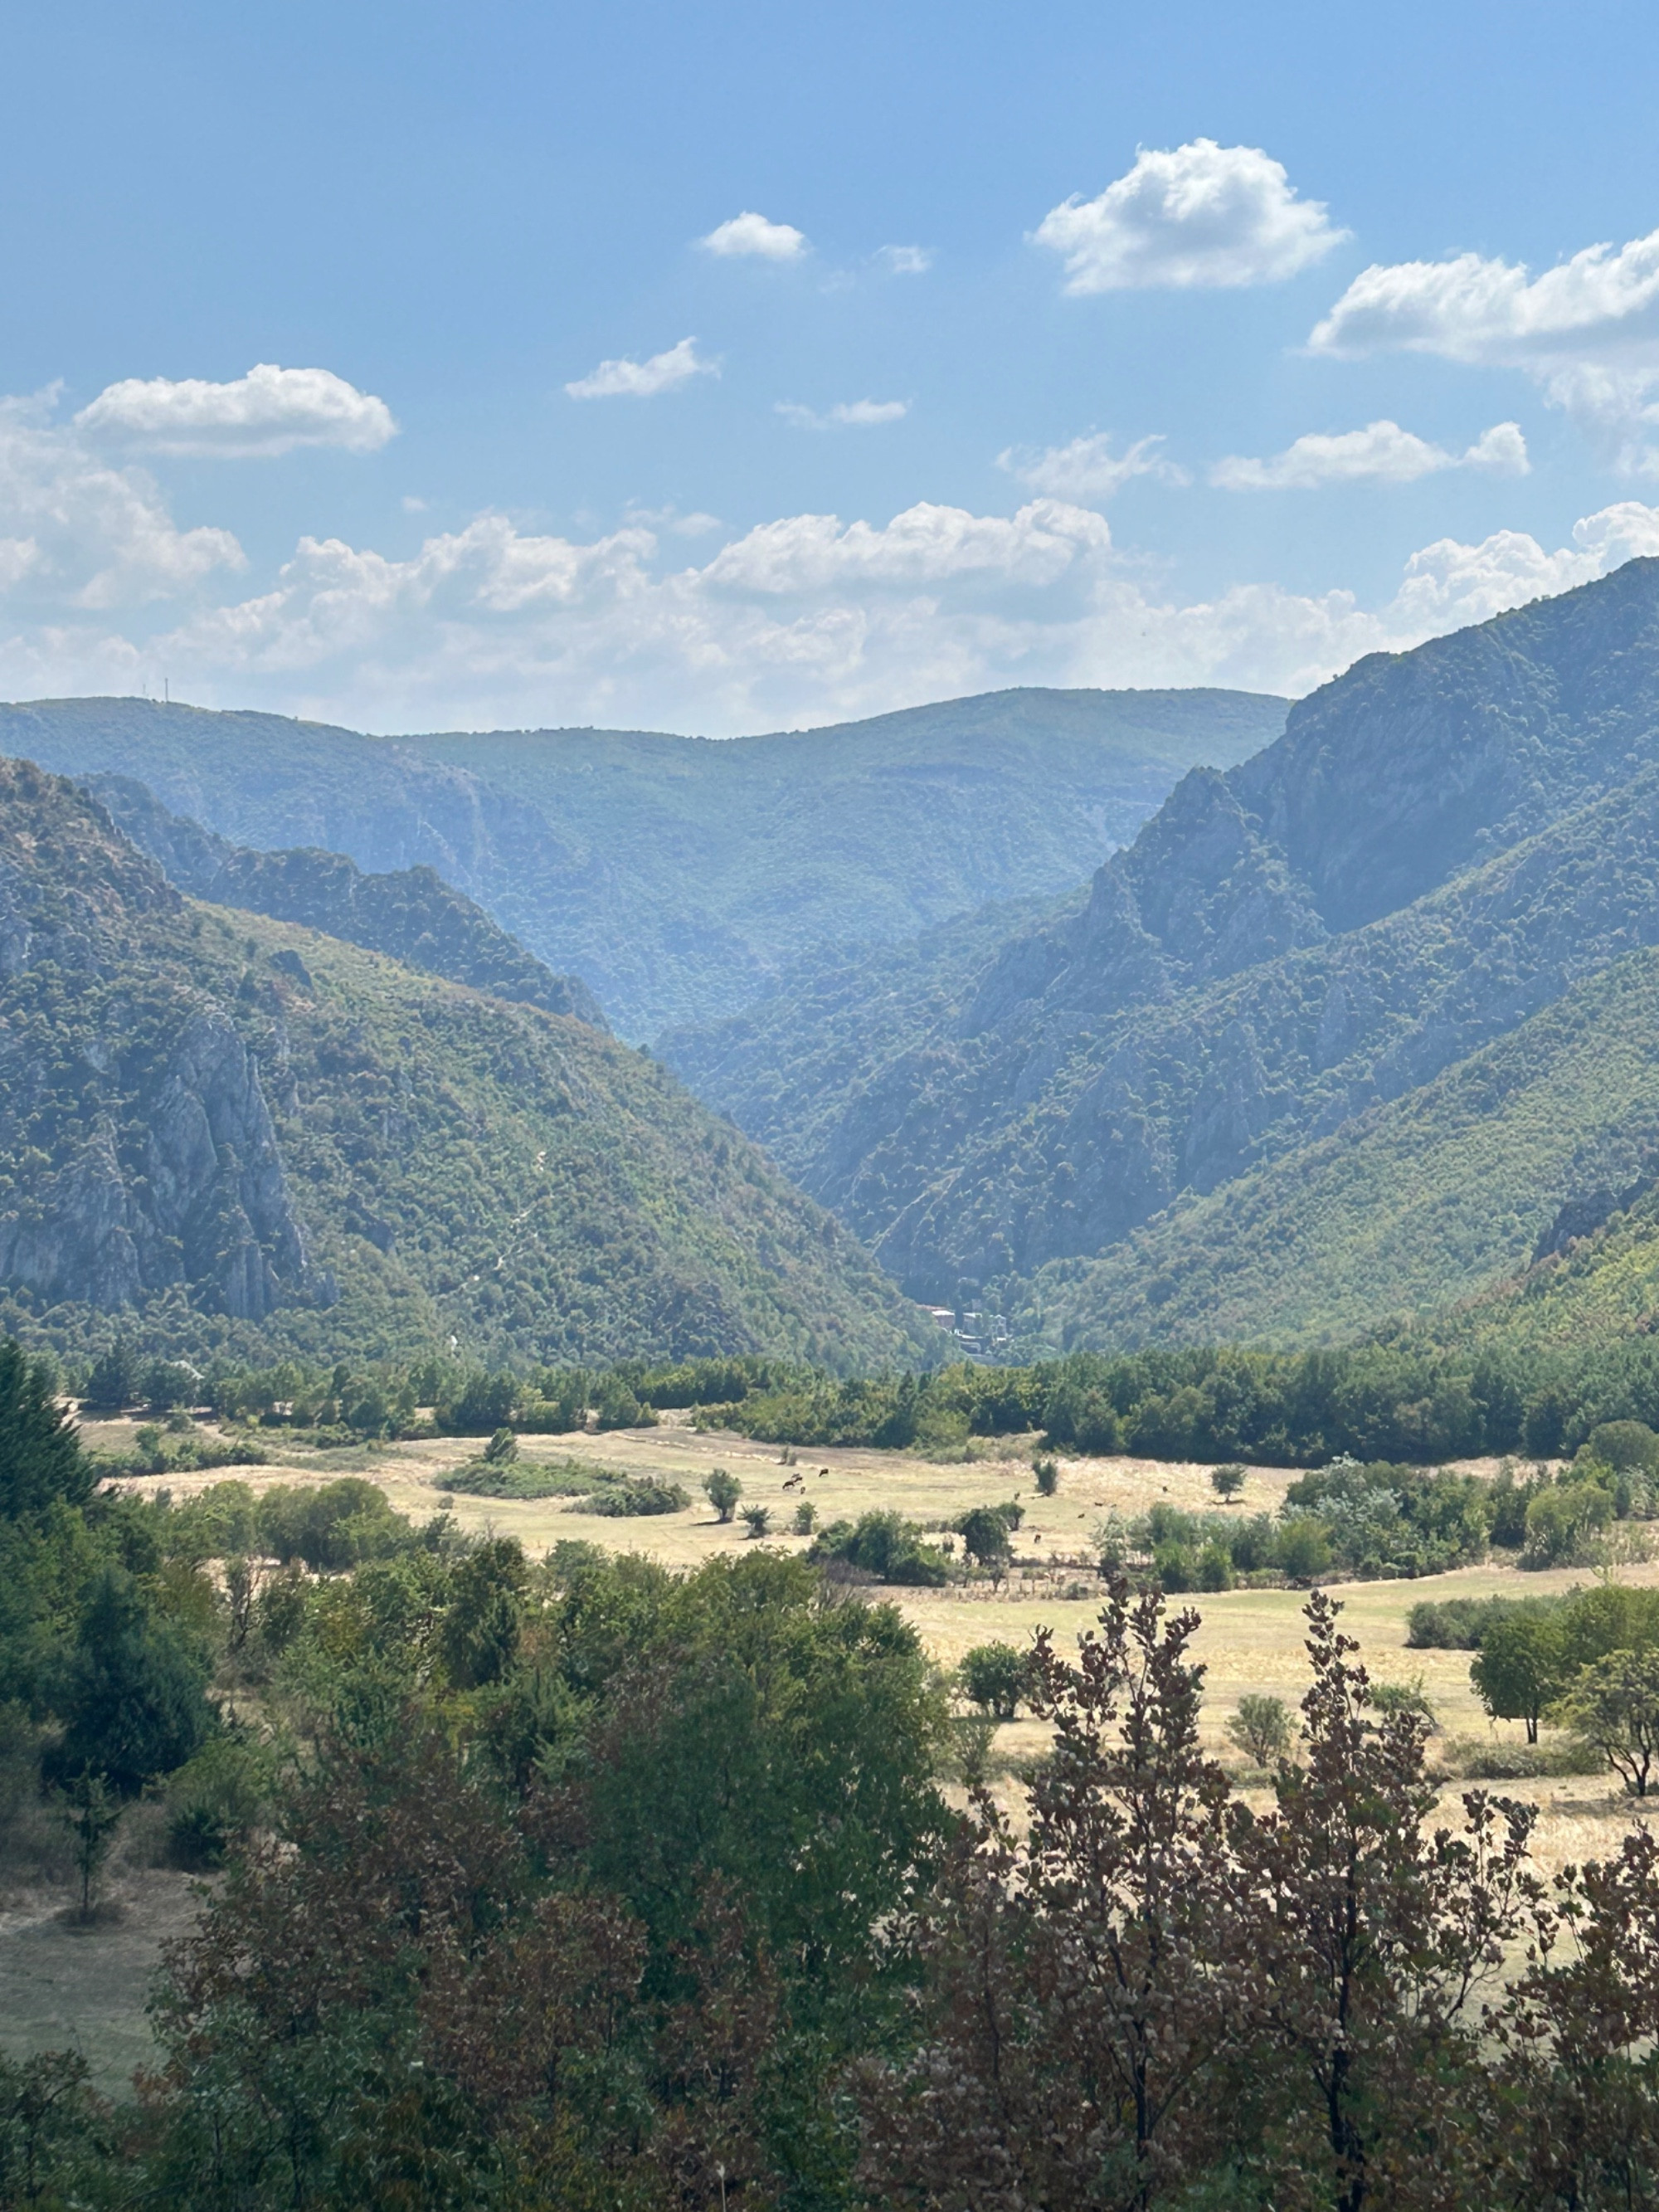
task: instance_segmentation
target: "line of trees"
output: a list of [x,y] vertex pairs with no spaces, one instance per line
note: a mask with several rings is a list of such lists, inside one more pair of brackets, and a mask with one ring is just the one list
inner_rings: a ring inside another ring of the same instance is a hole
[[971,1437],[1039,1432],[1049,1450],[1315,1468],[1339,1456],[1425,1466],[1462,1456],[1514,1454],[1548,1459],[1575,1452],[1596,1429],[1631,1420],[1659,1429],[1659,1340],[1645,1336],[1542,1356],[1490,1348],[1475,1356],[1405,1334],[1395,1341],[1291,1354],[1219,1347],[1150,1350],[1125,1355],[1078,1354],[1013,1368],[960,1363],[929,1371],[848,1379],[769,1358],[489,1371],[438,1355],[411,1362],[312,1366],[292,1359],[264,1370],[221,1364],[202,1373],[172,1360],[143,1361],[118,1343],[88,1370],[64,1369],[60,1380],[96,1412],[142,1407],[159,1418],[185,1406],[248,1425],[288,1425],[327,1441],[438,1431],[488,1435],[501,1425],[547,1433],[649,1424],[663,1408],[690,1409],[698,1423],[786,1444],[960,1452]]

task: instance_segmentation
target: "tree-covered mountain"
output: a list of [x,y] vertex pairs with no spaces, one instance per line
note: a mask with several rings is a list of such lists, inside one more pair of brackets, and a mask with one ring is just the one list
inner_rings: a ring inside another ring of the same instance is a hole
[[898,941],[993,900],[1051,896],[1082,878],[1147,819],[1187,769],[1242,762],[1283,728],[1285,702],[1227,691],[1062,692],[1028,690],[948,702],[838,727],[718,742],[652,733],[578,730],[383,738],[262,714],[215,714],[134,699],[70,700],[0,708],[0,749],[67,775],[136,778],[172,811],[236,843],[264,850],[304,848],[341,853],[375,874],[430,865],[555,970],[580,975],[623,1036],[649,1039],[668,1026],[715,1019],[757,998],[784,968],[819,949]]
[[581,1021],[452,982],[293,924],[185,900],[82,792],[26,763],[0,763],[0,1326],[34,1340],[87,1345],[122,1328],[157,1352],[370,1357],[448,1345],[480,1359],[576,1359],[766,1349],[852,1366],[929,1356],[930,1326],[899,1299],[843,1231],[789,1187],[752,1146],[692,1100],[664,1069]]
[[166,808],[136,779],[105,775],[77,779],[80,787],[103,805],[118,828],[158,866],[174,888],[195,898],[295,922],[509,1000],[533,1005],[604,1027],[602,1011],[580,978],[554,975],[472,902],[425,866],[379,874],[366,874],[343,854],[311,849],[266,853],[234,844]]
[[1526,1020],[1630,946],[1659,940],[1659,562],[1645,560],[1594,585],[1400,656],[1375,656],[1292,710],[1284,737],[1234,772],[1192,772],[1133,843],[1099,869],[1085,901],[1006,939],[980,969],[908,987],[920,1018],[844,1063],[836,1113],[810,1097],[819,1004],[877,985],[873,963],[817,981],[817,1004],[777,1000],[695,1038],[673,1038],[670,1055],[708,1099],[759,1133],[808,1190],[839,1212],[915,1294],[949,1297],[965,1282],[1017,1302],[1022,1283],[1052,1261],[1100,1255],[1187,1193],[1202,1196],[1411,1091]]
[[1430,1319],[1418,1334],[1453,1351],[1495,1349],[1524,1362],[1534,1370],[1565,1356],[1583,1361],[1589,1352],[1610,1361],[1633,1349],[1648,1353],[1659,1325],[1659,1152],[1649,1148],[1628,1181],[1581,1179],[1522,1267],[1487,1286],[1478,1297],[1449,1307]]
[[1612,962],[1512,1031],[1397,1099],[1346,1120],[1337,1130],[1201,1195],[1193,1194],[1091,1260],[1057,1261],[1037,1274],[1024,1325],[1030,1333],[1083,1348],[1227,1341],[1286,1346],[1352,1340],[1389,1322],[1456,1305],[1527,1264],[1563,1218],[1598,1193],[1628,1188],[1659,1149],[1659,952],[1649,948]]

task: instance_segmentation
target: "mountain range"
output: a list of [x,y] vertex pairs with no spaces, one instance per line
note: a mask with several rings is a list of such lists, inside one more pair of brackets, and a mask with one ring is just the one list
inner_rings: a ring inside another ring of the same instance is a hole
[[[450,1333],[483,1356],[605,1358],[638,1350],[783,1350],[845,1368],[938,1355],[915,1300],[997,1312],[1017,1352],[1204,1342],[1322,1343],[1418,1327],[1451,1337],[1647,1328],[1659,1295],[1659,561],[1406,652],[1370,657],[1293,707],[1237,694],[1002,694],[837,730],[717,744],[624,732],[382,740],[264,718],[86,701],[0,710],[0,724],[82,778],[80,790],[26,769],[62,817],[49,836],[21,825],[9,878],[68,896],[45,856],[90,836],[115,922],[85,960],[31,951],[9,984],[52,1097],[5,1123],[0,1273],[29,1309],[162,1301],[277,1343],[316,1349],[349,1328],[387,1349]],[[220,1166],[179,1214],[149,1154],[176,1091],[228,1082]],[[623,1030],[667,1010],[653,1060],[602,1032],[596,975],[622,992]],[[52,941],[9,891],[26,946]],[[110,1006],[87,1024],[93,972]]]
[[271,714],[206,712],[134,699],[81,699],[0,707],[0,750],[70,776],[135,779],[169,811],[242,848],[331,850],[378,874],[426,866],[480,906],[550,969],[580,978],[620,1036],[646,1042],[668,1026],[715,1020],[759,996],[787,966],[823,948],[893,943],[992,900],[1052,895],[1080,878],[1136,830],[1195,763],[1227,767],[1254,753],[1284,727],[1285,701],[1230,691],[1064,692],[1029,690],[943,703],[836,727],[719,742],[650,732],[559,730],[383,738]]
[[[664,1052],[700,1093],[758,1135],[804,1187],[842,1215],[914,1295],[1018,1310],[1027,1344],[1260,1338],[1367,1327],[1524,1264],[1554,1212],[1610,1172],[1601,1130],[1587,1123],[1466,1264],[1416,1273],[1388,1257],[1367,1210],[1384,1200],[1363,1176],[1345,1210],[1322,1180],[1345,1286],[1323,1322],[1285,1291],[1264,1254],[1291,1234],[1270,1194],[1307,1205],[1323,1145],[1358,1146],[1368,1114],[1419,1091],[1515,1032],[1524,1060],[1528,1023],[1633,948],[1659,943],[1659,562],[1652,561],[1399,656],[1372,656],[1293,708],[1281,738],[1227,773],[1197,768],[1084,891],[977,957],[964,924],[929,954],[836,963],[722,1024],[665,1039]],[[895,986],[866,1050],[842,1052],[824,1110],[825,1008],[876,998],[890,969]],[[1445,1085],[1417,1109],[1459,1111]],[[1643,1019],[1639,1049],[1659,1042]]]

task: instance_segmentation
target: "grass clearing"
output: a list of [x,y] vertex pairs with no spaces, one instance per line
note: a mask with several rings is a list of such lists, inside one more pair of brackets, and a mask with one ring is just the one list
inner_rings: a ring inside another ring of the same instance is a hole
[[[1015,1541],[1018,1559],[1035,1565],[1001,1584],[890,1592],[940,1664],[954,1668],[969,1646],[999,1638],[1023,1645],[1041,1625],[1050,1627],[1062,1650],[1095,1622],[1100,1599],[1060,1594],[1093,1579],[1092,1529],[1112,1511],[1128,1520],[1161,1498],[1185,1511],[1221,1510],[1206,1466],[1120,1457],[1061,1460],[1058,1493],[1042,1498],[1031,1474],[1031,1438],[1000,1440],[981,1459],[947,1463],[867,1449],[800,1449],[788,1465],[776,1445],[692,1428],[686,1414],[668,1413],[656,1428],[520,1439],[518,1468],[556,1467],[579,1449],[584,1464],[617,1474],[678,1481],[695,1502],[679,1513],[612,1521],[569,1513],[564,1497],[524,1500],[441,1492],[435,1479],[477,1455],[479,1439],[452,1437],[371,1448],[352,1470],[378,1482],[397,1510],[420,1519],[447,1507],[461,1527],[518,1536],[532,1557],[572,1536],[685,1569],[714,1555],[740,1555],[750,1541],[739,1519],[720,1524],[701,1492],[705,1475],[723,1466],[744,1484],[743,1502],[772,1508],[771,1545],[799,1552],[811,1540],[788,1533],[796,1503],[811,1503],[819,1523],[892,1509],[919,1522],[946,1522],[972,1506],[1018,1497],[1027,1513]],[[1408,1609],[1423,1598],[1558,1594],[1589,1578],[1585,1569],[1527,1574],[1492,1564],[1419,1579],[1332,1585],[1374,1678],[1421,1682],[1436,1708],[1443,1735],[1521,1741],[1521,1724],[1489,1723],[1469,1685],[1469,1653],[1406,1648]],[[1243,1694],[1272,1693],[1294,1708],[1306,1686],[1301,1591],[1243,1589],[1184,1599],[1203,1615],[1194,1648],[1208,1669],[1205,1733],[1208,1745],[1237,1765],[1224,1729]],[[1478,1785],[1539,1805],[1536,1856],[1542,1870],[1607,1853],[1642,1811],[1608,1777],[1563,1777]],[[258,1488],[327,1480],[333,1455],[284,1445],[280,1429],[263,1432],[270,1464],[228,1471]],[[997,1731],[995,1765],[1014,1769],[1042,1753],[1047,1731],[1024,1717]],[[1298,1469],[1251,1469],[1233,1513],[1275,1510]],[[164,1479],[179,1497],[223,1478],[207,1472]],[[1620,1579],[1659,1583],[1659,1562],[1618,1570]],[[1456,1818],[1464,1783],[1442,1790],[1444,1816]],[[998,1792],[1017,1804],[1018,1784],[1006,1774]],[[1492,1474],[1496,1462],[1465,1462],[1470,1471]]]

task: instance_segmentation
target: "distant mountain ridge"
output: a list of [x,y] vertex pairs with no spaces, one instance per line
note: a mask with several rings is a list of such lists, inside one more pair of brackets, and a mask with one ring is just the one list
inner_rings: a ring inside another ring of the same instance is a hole
[[[964,969],[897,1044],[844,1066],[839,1112],[788,1110],[814,1066],[811,1010],[781,998],[743,1018],[667,1042],[671,1058],[714,1103],[763,1135],[805,1187],[847,1219],[915,1296],[951,1298],[962,1285],[1022,1310],[1035,1329],[1060,1262],[1083,1269],[1055,1308],[1056,1326],[1097,1341],[1108,1325],[1170,1334],[1222,1327],[1220,1307],[1129,1308],[1121,1285],[1153,1218],[1302,1152],[1381,1103],[1402,1098],[1524,1024],[1630,948],[1659,940],[1659,562],[1650,561],[1401,656],[1374,656],[1293,708],[1282,738],[1235,770],[1193,770],[1131,846],[1104,862],[1080,904],[1010,933],[974,974]],[[1410,1299],[1379,1276],[1350,1314],[1391,1313]],[[850,994],[869,961],[817,979],[817,999]],[[1227,1327],[1279,1326],[1234,1299]],[[1529,1237],[1490,1255],[1493,1268],[1523,1262]],[[1254,1236],[1272,1237],[1271,1210],[1256,1208]],[[927,977],[908,985],[918,1007],[929,1000]]]
[[993,900],[1051,896],[1081,879],[1139,827],[1188,767],[1241,762],[1284,727],[1285,701],[1229,691],[1068,692],[1022,690],[953,702],[832,728],[719,742],[646,732],[559,731],[380,738],[273,715],[205,711],[137,700],[70,700],[0,708],[0,750],[72,776],[118,775],[139,781],[168,809],[238,844],[268,851],[306,848],[342,853],[374,874],[429,865],[553,970],[580,976],[622,1035],[642,1041],[672,1025],[717,1018],[759,997],[785,968],[825,948],[898,941]]
[[176,889],[210,903],[240,908],[302,925],[511,1001],[532,1005],[604,1028],[603,1012],[580,979],[555,975],[428,866],[378,874],[365,873],[343,854],[303,848],[271,854],[235,845],[166,808],[136,779],[104,774],[77,779],[78,787],[105,807],[118,828],[156,864]]

